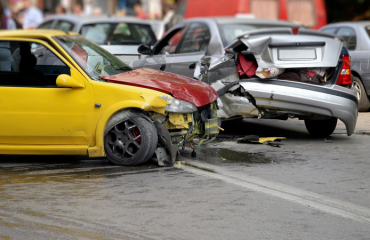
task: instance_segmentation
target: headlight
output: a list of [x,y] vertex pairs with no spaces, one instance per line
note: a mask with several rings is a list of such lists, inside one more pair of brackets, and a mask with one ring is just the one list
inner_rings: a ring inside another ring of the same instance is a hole
[[173,102],[167,105],[165,110],[168,112],[181,113],[190,113],[195,112],[197,111],[197,107],[193,104],[192,103],[177,99],[174,99]]

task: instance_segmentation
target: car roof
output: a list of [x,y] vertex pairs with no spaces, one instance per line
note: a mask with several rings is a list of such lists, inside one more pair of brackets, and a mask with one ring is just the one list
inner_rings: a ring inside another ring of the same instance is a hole
[[46,22],[52,20],[63,20],[75,23],[76,24],[86,24],[103,22],[118,23],[125,22],[129,23],[150,24],[150,21],[146,20],[141,20],[134,17],[125,17],[107,16],[101,15],[103,16],[87,16],[67,15],[52,15],[48,17],[42,22]]
[[54,36],[56,36],[77,35],[77,33],[69,32],[67,33],[63,31],[59,30],[40,29],[37,29],[33,30],[6,30],[0,31],[0,37],[10,37],[29,38],[50,38]]
[[271,20],[265,19],[261,19],[237,17],[199,17],[195,18],[191,18],[186,20],[185,22],[188,21],[213,21],[217,23],[218,24],[229,24],[233,23],[242,24],[265,24],[272,25],[285,26],[289,27],[296,26],[298,27],[302,25],[299,24],[286,21]]

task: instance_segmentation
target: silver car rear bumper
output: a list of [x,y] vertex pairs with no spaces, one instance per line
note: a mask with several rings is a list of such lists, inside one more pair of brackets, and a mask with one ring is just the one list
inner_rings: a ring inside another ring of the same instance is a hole
[[[250,79],[246,80],[240,80],[239,84],[252,96],[258,109],[263,109],[268,112],[270,111],[282,114],[292,115],[297,117],[302,116],[323,116],[339,118],[346,126],[348,136],[352,135],[356,125],[358,113],[358,103],[356,95],[352,90],[336,85],[331,85],[323,86],[291,81],[277,80],[271,80]],[[249,111],[249,113],[256,113],[256,111]]]

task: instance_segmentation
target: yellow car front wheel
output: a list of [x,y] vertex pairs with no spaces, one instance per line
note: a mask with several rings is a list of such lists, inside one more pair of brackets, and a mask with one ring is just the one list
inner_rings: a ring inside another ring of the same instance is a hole
[[152,157],[157,146],[158,141],[157,132],[153,124],[146,119],[135,113],[130,111],[124,111],[116,114],[108,121],[105,133],[104,144],[106,154],[110,161],[115,164],[128,166],[137,165],[144,163],[151,157]]

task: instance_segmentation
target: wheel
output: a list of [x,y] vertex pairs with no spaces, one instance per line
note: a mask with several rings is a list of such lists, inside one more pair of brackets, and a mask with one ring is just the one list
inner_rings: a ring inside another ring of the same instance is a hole
[[338,118],[334,118],[333,116],[333,118],[326,120],[308,120],[310,119],[305,120],[305,124],[306,128],[311,135],[313,136],[320,137],[326,137],[332,134],[334,131],[336,127]]
[[105,129],[104,145],[106,154],[109,160],[113,163],[119,165],[131,166],[144,163],[153,155],[157,145],[158,139],[156,130],[153,124],[135,112],[129,111],[124,111],[116,114],[109,120]]
[[369,110],[370,106],[370,102],[367,95],[363,85],[360,79],[354,76],[353,75],[352,88],[353,89],[355,89],[357,93],[358,102],[359,112],[366,112]]

